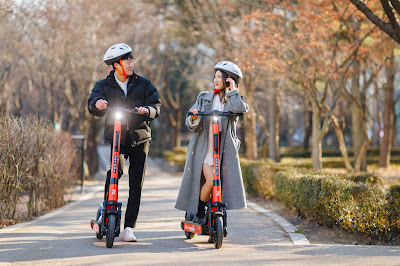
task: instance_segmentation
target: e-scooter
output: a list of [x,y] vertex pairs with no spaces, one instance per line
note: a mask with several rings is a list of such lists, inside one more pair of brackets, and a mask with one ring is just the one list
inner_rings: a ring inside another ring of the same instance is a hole
[[119,158],[120,154],[120,150],[122,130],[122,125],[126,120],[126,116],[130,114],[141,115],[142,114],[133,109],[126,109],[118,107],[116,108],[105,108],[104,111],[108,112],[112,112],[113,119],[110,119],[110,122],[114,121],[114,128],[111,163],[111,174],[106,197],[108,198],[100,205],[96,215],[96,219],[90,222],[92,228],[96,233],[96,237],[101,240],[103,236],[106,236],[106,244],[107,248],[111,248],[114,242],[114,238],[119,236],[120,232],[121,212],[122,203],[118,201],[118,188],[120,160]]
[[[194,217],[194,213],[185,213],[185,221],[181,221],[181,227],[185,232],[185,236],[189,239],[193,238],[195,234],[204,235],[209,235],[209,243],[214,243],[215,248],[219,249],[222,246],[223,238],[227,236],[227,211],[226,213],[227,204],[222,202],[222,196],[220,170],[220,138],[218,118],[220,116],[232,117],[235,116],[243,116],[243,114],[239,114],[228,112],[222,112],[215,110],[208,112],[200,112],[195,115],[202,116],[211,116],[212,122],[213,146],[213,187],[210,202],[209,200],[206,216],[206,220],[204,225],[193,222]],[[188,115],[194,115],[194,114],[188,111]]]

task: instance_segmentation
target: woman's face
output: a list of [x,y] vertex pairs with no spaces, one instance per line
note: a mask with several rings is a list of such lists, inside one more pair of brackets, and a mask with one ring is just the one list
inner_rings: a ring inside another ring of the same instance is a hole
[[220,90],[224,88],[224,84],[221,71],[217,70],[215,73],[214,78],[214,85],[215,89],[219,89]]

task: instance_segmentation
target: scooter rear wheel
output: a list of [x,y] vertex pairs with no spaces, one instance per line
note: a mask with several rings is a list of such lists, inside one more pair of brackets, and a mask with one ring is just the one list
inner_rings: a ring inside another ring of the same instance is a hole
[[223,239],[223,223],[222,218],[223,217],[219,216],[215,218],[214,226],[215,232],[215,233],[213,237],[214,245],[217,249],[221,248]]
[[110,214],[108,217],[108,230],[106,234],[106,244],[107,248],[111,248],[113,245],[115,236],[116,224],[116,218],[115,214]]
[[185,235],[187,239],[191,239],[196,235],[193,233],[189,232],[185,231]]
[[[187,213],[186,211],[185,217],[185,221],[192,221],[194,216],[192,213]],[[192,239],[195,235],[195,233],[193,233],[185,231],[185,235],[187,239]]]
[[[101,217],[102,209],[102,205],[100,205],[96,215],[96,221],[99,221],[100,215]],[[103,238],[103,235],[101,231],[101,225],[100,228],[100,232],[96,233],[96,238],[100,240]]]

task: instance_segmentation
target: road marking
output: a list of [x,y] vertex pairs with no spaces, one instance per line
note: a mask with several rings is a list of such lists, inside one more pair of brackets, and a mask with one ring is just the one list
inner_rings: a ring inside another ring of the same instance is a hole
[[87,200],[91,198],[97,193],[104,190],[104,186],[100,185],[94,187],[94,191],[91,192],[81,196],[80,198],[75,201],[63,206],[63,207],[59,208],[44,215],[33,219],[33,220],[8,226],[4,228],[0,229],[0,236],[6,234],[10,233],[20,228],[39,222],[43,221],[59,214],[78,205],[81,202]]
[[298,233],[296,232],[297,228],[288,221],[279,215],[270,210],[264,208],[252,202],[248,201],[247,203],[248,207],[249,207],[257,211],[266,215],[271,218],[281,226],[288,234],[292,241],[294,245],[310,245],[309,241],[308,240],[305,236],[304,234]]

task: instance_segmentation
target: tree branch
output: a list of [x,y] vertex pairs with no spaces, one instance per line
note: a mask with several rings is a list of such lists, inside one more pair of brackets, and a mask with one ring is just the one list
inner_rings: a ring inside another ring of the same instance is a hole
[[392,8],[389,4],[389,0],[380,0],[380,1],[385,12],[393,29],[395,35],[399,38],[400,38],[400,28]]
[[395,41],[400,44],[400,39],[395,33],[391,25],[392,24],[387,23],[382,20],[377,16],[363,3],[359,0],[348,0],[355,5],[357,9],[361,11],[369,20],[384,32]]
[[392,5],[392,6],[399,15],[400,13],[400,2],[397,0],[390,0],[390,1]]

